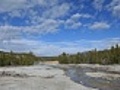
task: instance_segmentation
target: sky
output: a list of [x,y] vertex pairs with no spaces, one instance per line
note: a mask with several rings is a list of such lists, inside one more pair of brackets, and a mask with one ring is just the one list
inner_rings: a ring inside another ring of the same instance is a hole
[[35,55],[44,56],[55,56],[60,54],[63,52],[70,53],[70,54],[92,50],[95,48],[98,50],[108,49],[109,48],[113,45],[118,44],[120,45],[120,0],[0,0],[0,50],[6,51],[23,52],[28,52],[32,51]]

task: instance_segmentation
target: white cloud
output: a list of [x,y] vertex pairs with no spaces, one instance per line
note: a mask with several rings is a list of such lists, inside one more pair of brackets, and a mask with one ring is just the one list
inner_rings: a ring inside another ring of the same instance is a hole
[[0,41],[0,49],[3,50],[8,51],[12,50],[16,52],[27,52],[31,51],[35,53],[36,55],[49,56],[58,55],[62,53],[62,52],[66,52],[71,54],[75,53],[80,52],[91,50],[97,48],[97,50],[100,50],[107,49],[116,44],[119,44],[120,46],[120,38],[107,38],[109,39],[97,40],[81,40],[73,41],[69,42],[71,41],[61,42],[46,42],[42,41],[25,39],[20,39],[22,40],[16,39],[8,40]]
[[82,23],[78,21],[76,21],[72,19],[67,19],[69,20],[66,20],[64,24],[65,28],[70,29],[77,29],[82,26]]
[[82,27],[82,23],[78,22],[79,23],[75,23],[68,28],[74,29],[78,29],[81,25]]
[[65,28],[70,29],[77,29],[81,27],[82,25],[82,23],[80,21],[81,18],[86,18],[87,19],[94,18],[92,16],[88,14],[85,14],[81,13],[83,14],[77,13],[75,14],[73,14],[70,18],[66,20],[64,24],[65,26]]
[[18,10],[14,10],[14,11],[9,12],[9,16],[13,17],[11,18],[18,17],[22,17],[22,13]]
[[62,23],[62,21],[61,20],[47,19],[45,20],[41,23],[37,25],[27,26],[16,26],[6,25],[0,26],[0,31],[1,35],[0,36],[0,40],[4,40],[5,39],[6,40],[7,39],[22,38],[23,37],[24,39],[23,33],[29,35],[34,36],[35,35],[39,35],[48,33],[52,33],[57,32],[59,27]]
[[112,0],[112,2],[108,5],[107,6],[108,10],[112,12],[113,15],[119,18],[120,18],[120,0]]
[[113,8],[113,14],[118,17],[120,18],[120,5],[116,6]]
[[[53,1],[45,0],[3,0],[1,1],[0,2],[0,13],[7,12],[12,18],[17,17],[21,17],[26,15],[27,16],[31,16],[30,20],[32,17],[33,19],[33,15],[36,16],[41,17],[42,14],[42,17],[49,18],[57,18],[61,16],[64,16],[68,12],[70,8],[70,4],[68,3],[60,3],[62,4],[58,3],[61,1],[57,0],[51,0]],[[37,10],[33,9],[37,6],[38,6],[39,10]],[[44,9],[44,11],[38,12],[43,9]]]
[[93,18],[91,15],[87,14],[83,14],[75,13],[77,14],[73,14],[70,18],[66,20],[64,24],[65,26],[65,28],[70,29],[77,29],[81,27],[82,25],[81,21],[80,23],[80,18],[84,18],[88,19]]
[[38,5],[46,7],[50,7],[55,5],[58,4],[59,0],[51,0],[53,1],[47,0],[30,0],[30,4],[34,5]]
[[77,13],[73,15],[72,14],[71,19],[79,20],[81,18],[89,18],[87,19],[92,18],[94,18],[92,16],[88,14],[82,14],[84,13],[81,14]]
[[108,29],[110,28],[110,25],[104,22],[96,22],[89,26],[91,28],[89,29],[94,29],[95,31],[95,29],[99,30]]
[[0,0],[0,12],[9,12],[15,10],[22,9],[26,9],[32,7],[36,6],[34,5],[39,5],[45,7],[51,6],[57,4],[58,0],[51,0],[53,1],[45,0]]
[[94,8],[97,10],[101,11],[103,7],[103,4],[105,0],[94,0],[93,3]]
[[[67,14],[68,14],[70,8],[70,4],[68,3],[64,3],[66,2],[59,3],[59,0],[51,0],[53,1],[45,0],[17,0],[19,1],[13,0],[3,0],[5,1],[0,1],[0,13],[7,12],[6,15],[7,19],[3,20],[6,22],[0,25],[4,25],[5,23],[9,23],[10,20],[10,24],[11,23],[13,19],[17,17],[18,18],[23,20],[23,22],[20,22],[24,24],[24,25],[28,25],[30,26],[25,26],[26,31],[30,31],[32,29],[28,30],[29,28],[29,27],[34,29],[33,32],[38,30],[38,28],[42,31],[47,31],[47,32],[51,30],[51,29],[57,30],[54,28],[57,28],[58,24],[62,22],[64,23],[64,21],[63,20],[54,20],[57,18],[58,19],[58,18],[66,15]],[[51,19],[55,21],[53,22],[57,22],[53,24],[52,25],[53,25],[53,29],[52,26],[50,26],[50,22],[48,21]],[[38,7],[36,10],[35,7],[37,4],[38,6]],[[43,25],[48,25],[49,22],[49,26],[45,26]],[[49,27],[51,28],[46,28]],[[42,30],[45,29],[47,30]],[[24,21],[23,19],[24,17]],[[8,20],[9,18],[9,22]]]
[[57,31],[59,26],[61,25],[61,21],[57,20],[59,21],[51,19],[46,19],[46,20],[41,23],[41,24],[34,26],[35,25],[31,26],[23,27],[24,31],[28,33],[29,33],[33,34],[31,33],[35,34],[33,33],[37,34],[41,34],[52,33]]
[[29,7],[27,4],[26,6],[27,0],[0,0],[0,12],[8,12],[16,9],[20,9]]
[[65,13],[66,15],[70,8],[70,5],[66,3],[62,3],[64,4],[53,6],[53,7],[48,9],[43,13],[43,17],[50,18],[57,18],[65,15]]
[[21,38],[22,37],[22,33],[21,28],[7,25],[3,26],[0,26],[0,40],[6,40],[7,39],[8,40]]
[[[2,22],[1,26],[0,27],[0,49],[8,51],[11,50],[15,51],[20,52],[32,51],[38,55],[57,55],[63,52],[74,53],[80,51],[84,51],[92,49],[96,47],[96,48],[100,49],[107,48],[107,46],[117,43],[120,43],[120,39],[109,39],[96,41],[92,40],[88,41],[89,40],[84,40],[68,42],[69,41],[63,42],[47,42],[35,40],[29,40],[24,38],[27,38],[32,37],[32,36],[37,38],[39,36],[42,34],[49,33],[53,33],[58,31],[60,26],[63,25],[68,29],[77,29],[81,27],[83,25],[80,20],[82,18],[86,19],[90,19],[94,17],[86,13],[76,13],[69,17],[69,10],[70,12],[72,6],[71,5],[70,3],[64,2],[59,3],[59,0],[12,0],[1,0],[0,3],[0,13],[2,13],[6,12],[5,18],[6,24],[8,21],[8,24],[7,25]],[[120,15],[120,3],[115,3],[116,2],[114,1],[119,2],[120,0],[112,0],[115,2],[110,2],[112,3],[108,6],[110,7],[113,14],[114,15],[119,17]],[[106,29],[110,28],[110,25],[108,23],[104,22],[96,22],[89,26],[92,29]],[[16,17],[22,19],[25,17],[22,23],[26,26],[13,26],[12,23],[10,24],[11,23],[14,17]],[[97,10],[101,10],[103,8],[102,3],[103,5],[103,0],[93,0],[95,1],[94,5]],[[66,15],[68,15],[68,17],[66,17],[66,20],[60,20],[59,17],[62,18]],[[25,20],[26,23],[24,23],[24,20]],[[36,10],[36,6],[37,4],[37,8]],[[8,12],[8,16],[7,18],[7,14]],[[10,18],[11,16],[12,18],[12,19]]]

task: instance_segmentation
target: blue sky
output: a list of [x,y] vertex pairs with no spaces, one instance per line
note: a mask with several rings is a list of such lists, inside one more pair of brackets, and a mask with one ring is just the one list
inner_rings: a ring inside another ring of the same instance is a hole
[[117,42],[120,46],[120,0],[0,0],[0,50],[8,51],[23,52],[27,52],[31,51],[35,53],[36,55],[47,56],[52,56],[61,54],[62,52],[66,52],[71,54],[74,53],[81,52],[89,50],[96,48],[99,50],[110,48],[111,46],[117,44]]

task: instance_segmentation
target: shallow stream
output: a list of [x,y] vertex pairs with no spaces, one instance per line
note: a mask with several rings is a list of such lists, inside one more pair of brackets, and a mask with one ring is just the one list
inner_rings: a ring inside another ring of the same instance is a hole
[[[66,71],[66,75],[70,77],[70,79],[77,83],[81,84],[87,87],[98,88],[100,89],[98,90],[120,90],[120,78],[111,78],[105,77],[107,78],[97,77],[91,77],[86,74],[86,73],[90,73],[94,72],[92,73],[97,72],[95,73],[99,72],[97,71],[94,69],[92,69],[87,67],[81,68],[83,67],[72,67],[67,70]],[[104,73],[106,73],[108,72],[98,71]]]

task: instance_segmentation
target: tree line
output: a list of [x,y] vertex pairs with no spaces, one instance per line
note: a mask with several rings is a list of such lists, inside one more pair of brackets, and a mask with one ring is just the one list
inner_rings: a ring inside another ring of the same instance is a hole
[[91,50],[92,51],[82,52],[83,53],[78,52],[78,53],[73,55],[67,54],[64,52],[60,55],[58,57],[59,63],[64,64],[78,64],[82,63],[97,64],[120,64],[120,48],[118,44],[114,45],[116,46],[113,46],[109,49],[103,50],[101,51],[97,51],[97,49]]
[[113,46],[109,49],[107,49],[99,51],[96,49],[90,51],[84,52],[80,52],[82,53],[78,52],[77,54],[68,54],[64,52],[60,55],[57,57],[39,57],[35,56],[32,52],[26,53],[17,53],[10,51],[12,52],[6,52],[0,51],[0,66],[11,66],[26,65],[32,65],[39,62],[40,61],[49,61],[58,60],[60,64],[78,64],[82,63],[95,64],[120,64],[120,48],[118,44],[114,45],[116,46]]
[[11,51],[12,52],[6,52],[0,51],[0,66],[10,66],[23,65],[32,65],[37,61],[41,58],[36,57],[32,52],[26,53],[15,53]]

